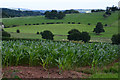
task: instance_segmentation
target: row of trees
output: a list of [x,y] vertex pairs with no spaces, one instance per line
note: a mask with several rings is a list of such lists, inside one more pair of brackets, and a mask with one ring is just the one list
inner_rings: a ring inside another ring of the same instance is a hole
[[60,11],[61,12],[57,12],[57,10],[52,10],[51,12],[47,11],[44,13],[46,18],[51,19],[62,19],[66,16],[65,15],[64,13]]
[[2,18],[16,17],[27,16],[37,16],[42,15],[44,14],[40,12],[28,11],[15,10],[6,8],[2,8]]
[[[75,29],[73,29],[69,31],[68,34],[69,34],[67,39],[70,40],[78,41],[81,40],[85,42],[88,42],[90,39],[90,35],[86,32],[82,32],[82,34],[79,30]],[[43,39],[52,40],[53,40],[54,35],[53,34],[51,31],[46,30],[40,33],[41,34]]]

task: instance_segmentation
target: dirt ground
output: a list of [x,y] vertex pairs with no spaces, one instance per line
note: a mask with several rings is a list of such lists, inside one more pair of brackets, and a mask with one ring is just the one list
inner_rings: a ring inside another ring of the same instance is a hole
[[70,70],[66,70],[61,73],[60,75],[59,70],[58,68],[52,68],[48,70],[43,69],[42,66],[36,67],[32,67],[18,66],[13,66],[11,67],[6,67],[2,69],[3,77],[4,78],[14,78],[14,76],[18,76],[20,78],[85,78],[91,75],[89,74],[87,74],[80,72]]

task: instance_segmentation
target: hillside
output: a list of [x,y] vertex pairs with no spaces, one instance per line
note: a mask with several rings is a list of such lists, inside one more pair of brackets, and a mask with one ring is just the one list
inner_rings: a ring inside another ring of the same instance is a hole
[[105,13],[101,12],[97,13],[99,12],[95,13],[86,13],[72,14],[67,14],[65,18],[60,20],[55,19],[51,20],[53,19],[47,19],[43,16],[37,16],[25,17],[7,18],[3,19],[3,22],[7,28],[7,26],[18,25],[33,24],[39,23],[39,24],[43,23],[52,22],[64,22],[62,23],[67,24],[69,22],[73,22],[77,23],[80,22],[82,24],[86,24],[91,23],[91,25],[96,25],[97,22],[103,22],[101,23],[110,25],[117,20],[118,16],[118,12],[112,13],[112,15],[107,18],[104,18],[103,15]]
[[42,13],[38,11],[37,12],[31,11],[27,11],[15,10],[6,8],[0,8],[1,9],[2,9],[2,18],[16,17],[27,16],[37,16],[42,15]]

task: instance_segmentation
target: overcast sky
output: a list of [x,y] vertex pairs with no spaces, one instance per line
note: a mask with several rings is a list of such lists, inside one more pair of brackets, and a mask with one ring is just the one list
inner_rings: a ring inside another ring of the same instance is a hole
[[35,10],[50,10],[54,9],[58,10],[73,9],[104,9],[108,6],[112,6],[113,5],[118,6],[118,4],[119,0],[0,0],[0,7],[3,8],[23,8]]

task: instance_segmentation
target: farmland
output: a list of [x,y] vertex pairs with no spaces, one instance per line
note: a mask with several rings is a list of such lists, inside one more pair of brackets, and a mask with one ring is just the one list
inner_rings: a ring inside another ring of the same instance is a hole
[[[111,42],[111,38],[113,34],[117,34],[118,32],[118,22],[117,18],[118,12],[111,13],[113,14],[107,18],[102,17],[103,13],[104,12],[100,12],[96,13],[91,13],[85,14],[87,13],[81,14],[83,13],[75,14],[67,14],[65,18],[60,20],[58,19],[54,19],[56,20],[47,19],[43,16],[39,16],[35,17],[36,16],[28,17],[3,18],[3,22],[4,23],[6,28],[3,29],[11,34],[11,38],[20,38],[37,39],[41,39],[37,41],[21,40],[12,40],[2,41],[2,63],[3,67],[18,66],[27,66],[31,67],[36,66],[42,66],[45,71],[49,71],[47,70],[55,67],[59,69],[59,74],[60,74],[66,70],[73,70],[77,68],[83,67],[90,66],[90,70],[95,70],[108,65],[119,59],[119,51],[118,46],[120,45],[112,45]],[[67,39],[68,31],[72,29],[77,29],[81,32],[85,31],[89,33],[91,37],[90,43],[84,43],[80,41],[68,41]],[[55,35],[54,37],[54,41],[51,41],[43,40],[40,34],[36,34],[37,32],[41,32],[45,30],[49,30]],[[105,30],[105,32],[100,34],[99,36],[92,32],[98,22],[102,22],[103,25],[107,24],[109,26],[103,26]],[[94,75],[90,77],[95,77],[101,75],[94,74]],[[68,22],[75,22],[75,24],[68,24]],[[21,33],[16,33],[17,28],[18,30],[19,28],[20,32]],[[47,23],[50,23],[48,22],[52,22],[55,24],[46,24]],[[61,24],[57,24],[57,22],[64,22]],[[18,25],[14,28],[13,25]],[[61,41],[66,39],[66,42]],[[116,77],[117,70],[115,74],[115,79]],[[99,43],[94,43],[94,42],[98,42]],[[80,24],[77,23],[81,22],[80,23]],[[90,23],[90,25],[87,24]],[[41,23],[45,23],[45,24],[44,24]]]
[[20,40],[22,41],[17,40],[19,41],[4,41],[2,42],[3,44],[2,50],[3,66],[20,65],[28,64],[31,66],[36,65],[40,65],[40,64],[45,68],[49,67],[48,65],[52,66],[56,66],[57,63],[57,66],[62,67],[62,69],[66,68],[67,69],[72,68],[76,66],[77,67],[90,65],[93,66],[99,66],[106,65],[117,59],[118,57],[119,52],[118,47],[117,45],[112,45],[105,43],[93,43],[89,44],[89,43],[84,44],[80,44],[69,42],[61,42],[45,41],[39,40],[41,41],[24,41]]

